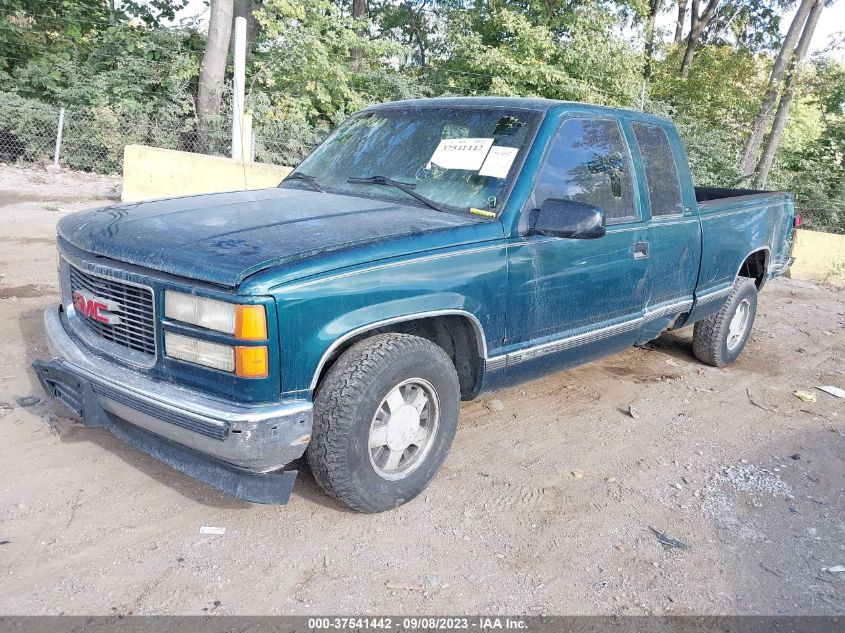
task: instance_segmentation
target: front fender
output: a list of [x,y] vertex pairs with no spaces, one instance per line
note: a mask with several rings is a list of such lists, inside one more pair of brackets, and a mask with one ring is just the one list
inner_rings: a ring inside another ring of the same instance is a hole
[[497,347],[503,338],[507,260],[506,247],[501,241],[456,251],[434,254],[327,276],[280,288],[275,296],[278,310],[281,347],[281,377],[283,397],[300,396],[311,393],[325,364],[340,345],[354,336],[398,322],[445,315],[462,315],[472,322],[480,355],[486,358],[487,350]]

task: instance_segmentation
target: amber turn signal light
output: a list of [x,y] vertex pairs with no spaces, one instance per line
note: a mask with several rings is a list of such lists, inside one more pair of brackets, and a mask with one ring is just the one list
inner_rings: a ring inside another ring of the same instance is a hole
[[235,361],[236,366],[235,373],[238,377],[249,378],[263,378],[268,376],[268,366],[269,362],[268,353],[268,348],[265,346],[254,347],[238,346],[235,349]]
[[264,306],[258,305],[239,305],[236,307],[235,320],[235,337],[239,339],[252,340],[267,340],[267,325],[266,314]]

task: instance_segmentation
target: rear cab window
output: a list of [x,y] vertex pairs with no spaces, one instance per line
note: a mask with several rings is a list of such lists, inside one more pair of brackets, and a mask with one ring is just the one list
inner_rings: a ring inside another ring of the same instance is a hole
[[665,130],[659,125],[633,121],[632,127],[641,157],[652,217],[656,218],[683,215],[684,207],[679,175],[674,153]]
[[631,155],[620,124],[615,119],[584,117],[566,118],[559,127],[534,188],[534,205],[537,209],[548,199],[572,200],[596,206],[605,211],[607,225],[638,221],[640,217],[636,202],[633,180]]

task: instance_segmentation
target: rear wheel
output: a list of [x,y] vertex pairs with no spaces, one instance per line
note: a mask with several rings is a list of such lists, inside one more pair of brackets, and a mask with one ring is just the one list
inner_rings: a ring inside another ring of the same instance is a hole
[[733,363],[741,353],[751,333],[757,309],[757,289],[753,278],[738,277],[732,290],[721,310],[707,318],[695,323],[693,335],[693,352],[698,359],[713,366],[720,367]]
[[360,512],[379,512],[399,506],[415,497],[426,488],[446,458],[456,431],[460,406],[460,390],[457,374],[451,360],[442,348],[426,339],[404,334],[381,334],[357,343],[344,353],[331,368],[319,386],[315,400],[314,430],[307,452],[308,463],[315,478],[322,489],[342,503]]

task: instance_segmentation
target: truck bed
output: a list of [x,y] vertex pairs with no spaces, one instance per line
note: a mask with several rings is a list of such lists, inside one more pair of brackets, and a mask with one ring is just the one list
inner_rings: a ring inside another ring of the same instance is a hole
[[785,193],[776,191],[747,189],[736,189],[716,187],[702,187],[696,186],[694,188],[697,201],[702,204],[713,202],[722,201],[728,198],[746,198],[752,196],[773,196]]
[[771,272],[782,271],[788,264],[791,247],[790,240],[794,214],[792,196],[786,192],[710,187],[694,187],[699,206],[702,234],[702,268],[697,293],[704,294],[728,287],[736,277],[738,267],[751,253],[759,251],[765,253],[760,262],[761,268]]

